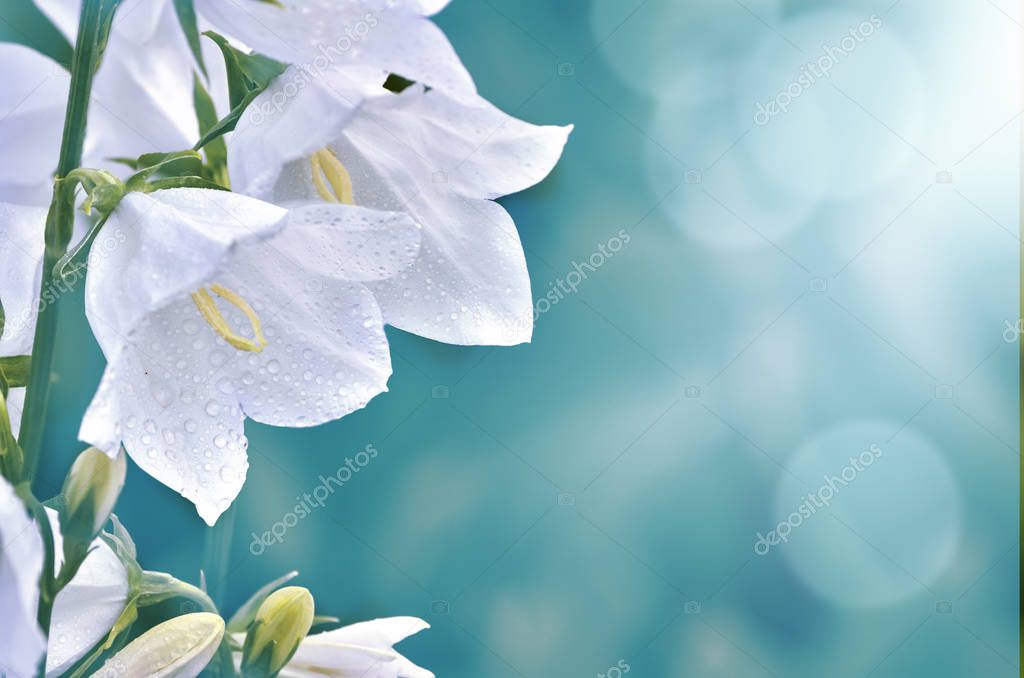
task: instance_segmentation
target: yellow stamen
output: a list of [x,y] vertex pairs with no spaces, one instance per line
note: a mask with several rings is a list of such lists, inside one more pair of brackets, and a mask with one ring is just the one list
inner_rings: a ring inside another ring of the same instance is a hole
[[327,202],[351,205],[355,204],[351,177],[347,169],[334,153],[325,148],[314,153],[310,160],[314,186],[322,199]]
[[248,338],[236,333],[231,327],[217,306],[213,298],[205,288],[191,294],[193,300],[203,317],[214,330],[231,345],[240,350],[256,353],[260,353],[269,344],[263,334],[259,317],[250,305],[240,296],[234,292],[218,284],[212,284],[209,289],[215,294],[229,302],[244,313],[249,321],[253,331],[254,337]]

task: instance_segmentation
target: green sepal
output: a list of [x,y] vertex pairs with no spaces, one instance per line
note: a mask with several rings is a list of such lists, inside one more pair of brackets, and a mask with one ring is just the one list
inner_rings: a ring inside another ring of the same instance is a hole
[[142,155],[138,158],[137,163],[140,169],[126,181],[127,191],[136,191],[149,192],[146,188],[147,182],[153,178],[170,178],[175,177],[198,176],[203,172],[203,158],[199,153],[193,150],[168,153],[154,153]]
[[231,190],[211,180],[198,176],[182,176],[156,180],[145,185],[144,193],[149,193],[157,191],[178,188],[199,188],[211,190],[229,191]]
[[292,571],[266,584],[258,590],[236,611],[227,624],[227,634],[245,632],[254,619],[260,606],[270,594],[284,584],[298,576],[298,571]]
[[198,27],[197,17],[193,0],[174,0],[173,2],[177,16],[195,61],[204,77],[208,77],[201,47],[201,39]]
[[[7,388],[3,388],[0,397],[0,474],[12,484],[15,485],[23,479],[24,469],[24,454],[13,433],[9,411],[6,404]],[[0,377],[0,381],[6,386],[6,380]]]
[[203,33],[219,46],[224,57],[229,89],[231,111],[203,133],[201,138],[193,148],[198,151],[203,149],[224,135],[234,130],[246,109],[268,86],[276,78],[286,70],[287,65],[260,54],[248,54],[234,47],[222,36],[212,31],[207,31]]

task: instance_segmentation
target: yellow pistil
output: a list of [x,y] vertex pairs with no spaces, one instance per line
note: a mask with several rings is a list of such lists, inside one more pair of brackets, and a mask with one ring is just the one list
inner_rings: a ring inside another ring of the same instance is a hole
[[313,183],[320,197],[327,202],[351,205],[355,204],[351,177],[347,169],[334,153],[325,148],[315,152],[310,159]]
[[215,301],[208,291],[204,288],[190,294],[193,300],[203,317],[212,328],[231,345],[240,350],[256,353],[260,353],[269,344],[263,334],[261,323],[258,315],[248,303],[240,296],[234,292],[218,284],[212,284],[209,289],[215,294],[229,302],[244,313],[249,321],[253,331],[254,337],[248,338],[236,333],[231,327],[217,306]]

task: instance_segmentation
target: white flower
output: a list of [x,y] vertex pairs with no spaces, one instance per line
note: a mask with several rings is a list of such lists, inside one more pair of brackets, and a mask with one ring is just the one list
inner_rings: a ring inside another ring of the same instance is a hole
[[45,638],[36,620],[36,602],[38,598],[38,584],[43,562],[43,546],[40,534],[24,505],[7,481],[0,477],[0,617],[3,621],[4,630],[0,635],[0,674],[15,678],[28,678],[35,675],[36,667],[45,647]]
[[394,645],[408,637],[431,627],[424,620],[410,617],[394,617],[359,623],[329,631],[310,635],[303,640],[295,654],[279,675],[283,678],[322,678],[326,676],[372,678],[434,678],[434,673],[417,666],[393,649]]
[[[187,149],[199,140],[199,126],[193,106],[193,59],[171,0],[125,0],[117,11],[108,46],[94,82],[83,166],[118,168],[108,160],[114,157],[136,157],[144,153]],[[38,205],[48,205],[60,148],[70,82],[69,72],[50,58],[22,45],[0,43],[0,60],[7,76],[0,94],[0,201]],[[81,0],[35,0],[40,10],[48,16],[73,45],[75,41]],[[212,81],[210,88],[223,115],[227,110],[223,68],[218,66],[219,53],[210,41],[203,40]]]
[[235,190],[279,204],[314,201],[352,203],[366,207],[407,212],[424,228],[421,256],[409,271],[371,285],[389,325],[447,343],[510,345],[530,340],[533,322],[531,288],[522,246],[512,217],[493,199],[525,189],[544,179],[558,160],[572,127],[535,126],[506,115],[479,97],[456,97],[416,84],[397,95],[378,87],[364,93],[365,102],[354,112],[336,104],[338,93],[354,86],[342,73],[326,73],[290,97],[284,96],[295,72],[293,67],[251,104],[255,114],[245,116],[229,143],[229,165]]
[[449,0],[285,0],[279,3],[257,2],[249,0],[198,0],[196,4],[203,16],[220,31],[244,43],[257,52],[287,63],[302,65],[317,74],[333,68],[367,67],[384,75],[391,73],[460,95],[472,95],[476,90],[471,78],[444,34],[428,17],[444,8]]
[[[126,604],[129,592],[127,573],[124,566],[106,543],[97,538],[73,580],[58,593],[52,612],[48,644],[36,621],[39,592],[38,585],[43,565],[43,542],[38,528],[8,482],[0,477],[0,616],[4,621],[5,632],[0,635],[0,674],[15,678],[35,676],[37,664],[45,647],[47,651],[46,672],[47,677],[60,676],[106,636]],[[46,509],[55,543],[55,573],[59,571],[63,555],[59,521],[56,511]]]
[[[126,606],[130,590],[126,568],[111,548],[101,539],[95,539],[88,555],[73,579],[57,596],[52,613],[46,662],[46,677],[53,678],[63,675],[99,642],[104,639]],[[63,557],[63,544],[57,512],[46,508],[55,542],[55,572],[59,570]]]
[[81,439],[113,455],[121,442],[140,468],[195,503],[201,516],[211,525],[241,491],[248,465],[243,424],[246,417],[274,426],[313,426],[354,412],[384,390],[392,369],[380,311],[365,283],[394,275],[408,266],[418,252],[419,227],[404,215],[339,205],[314,205],[290,211],[238,194],[200,189],[172,189],[149,194],[129,193],[100,232],[114,234],[122,243],[103,257],[93,257],[86,286],[86,313],[109,365],[81,427]]
[[[44,230],[47,210],[43,208],[0,203],[0,267],[0,302],[3,306],[5,314],[4,328],[0,338],[0,357],[27,355],[31,353],[40,294],[39,289],[44,251]],[[25,388],[11,388],[8,394],[7,404],[14,434],[18,435]]]
[[[123,0],[115,14],[110,37],[100,69],[95,78],[89,115],[89,129],[84,167],[105,167],[112,156],[134,158],[145,153],[175,151],[189,148],[199,140],[199,126],[193,103],[193,77],[196,67],[172,0]],[[39,9],[49,17],[71,43],[75,42],[82,0],[34,0]],[[226,85],[223,81],[223,68],[218,65],[219,52],[213,44],[204,38],[202,43],[213,81],[210,90],[218,100],[220,115],[226,114]],[[45,156],[55,164],[57,152]],[[63,122],[63,109],[58,120]]]

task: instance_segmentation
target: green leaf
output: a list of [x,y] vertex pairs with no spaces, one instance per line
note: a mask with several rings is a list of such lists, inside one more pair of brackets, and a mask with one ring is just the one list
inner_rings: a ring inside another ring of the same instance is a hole
[[30,372],[31,362],[31,356],[25,355],[0,358],[0,375],[9,387],[15,388],[27,386]]
[[0,299],[0,336],[2,338],[5,324],[5,314],[2,302]]
[[[217,138],[203,149],[207,160],[207,177],[227,188],[231,187],[227,167],[227,147],[223,138]],[[194,75],[194,105],[199,124],[200,134],[204,135],[216,126],[219,121],[214,102],[209,93],[202,83],[199,77]]]
[[261,91],[253,90],[246,97],[242,102],[232,109],[230,113],[222,119],[201,138],[194,147],[196,151],[204,149],[208,145],[234,130],[248,106],[258,97]]
[[198,22],[193,0],[174,0],[174,6],[180,23],[195,60],[204,77],[208,77],[201,47],[201,38],[198,29]]
[[245,631],[255,618],[258,609],[263,602],[272,592],[298,575],[298,571],[291,571],[283,576],[263,586],[250,597],[236,612],[231,618],[227,626],[227,633],[240,633]]
[[21,481],[24,468],[24,457],[23,452],[13,434],[9,413],[6,403],[6,389],[3,389],[3,393],[0,397],[0,474],[10,482],[16,484]]
[[228,79],[230,103],[233,108],[237,107],[253,89],[261,91],[267,87],[271,81],[285,71],[287,65],[259,54],[248,54],[234,47],[222,36],[213,31],[207,31],[203,33],[217,44],[223,54]]

